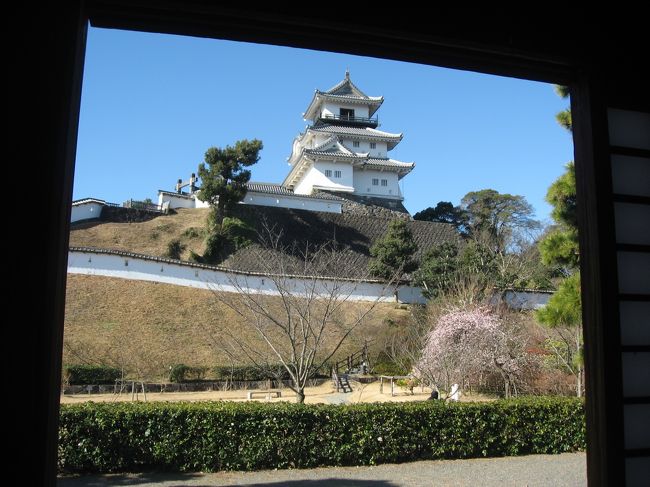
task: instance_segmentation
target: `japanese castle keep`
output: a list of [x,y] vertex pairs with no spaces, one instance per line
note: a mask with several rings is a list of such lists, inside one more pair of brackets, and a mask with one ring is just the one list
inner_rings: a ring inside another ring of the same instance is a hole
[[369,97],[355,86],[346,71],[345,79],[326,92],[316,91],[303,117],[313,124],[295,139],[289,161],[291,169],[281,186],[293,190],[295,194],[312,194],[318,190],[341,193],[348,193],[357,196],[387,199],[399,201],[403,199],[397,182],[414,168],[414,164],[389,159],[388,154],[402,139],[402,135],[378,130],[378,119],[375,114],[383,102],[383,97]]
[[[381,131],[376,113],[384,101],[383,97],[368,96],[354,84],[347,71],[345,77],[340,83],[326,91],[316,90],[302,118],[311,123],[294,139],[289,159],[290,170],[281,184],[249,182],[247,195],[242,203],[255,205],[338,213],[360,210],[359,204],[377,209],[384,208],[407,216],[398,182],[414,168],[414,163],[394,160],[387,155],[402,140],[403,134]],[[181,193],[177,185],[177,192],[159,191],[159,205],[169,201],[170,208],[202,206],[202,202],[196,198],[196,188],[192,183],[190,194]]]

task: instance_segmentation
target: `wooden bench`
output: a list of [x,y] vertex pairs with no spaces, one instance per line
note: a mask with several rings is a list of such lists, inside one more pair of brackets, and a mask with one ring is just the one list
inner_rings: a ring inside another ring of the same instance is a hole
[[279,390],[268,390],[264,391],[248,391],[247,394],[247,399],[251,401],[254,397],[254,395],[264,395],[268,401],[269,399],[270,401],[271,397],[281,397],[281,391]]

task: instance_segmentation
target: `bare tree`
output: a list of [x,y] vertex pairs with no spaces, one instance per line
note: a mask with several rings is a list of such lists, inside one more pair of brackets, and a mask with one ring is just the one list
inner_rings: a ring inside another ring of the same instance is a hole
[[[331,242],[317,246],[282,246],[281,232],[265,226],[259,244],[247,248],[247,259],[253,259],[262,270],[253,275],[233,272],[228,275],[229,286],[212,285],[214,297],[241,317],[245,329],[234,329],[227,323],[215,323],[210,333],[213,343],[230,355],[255,366],[263,373],[278,380],[288,376],[297,401],[301,404],[305,399],[305,389],[310,379],[329,362],[353,332],[366,323],[372,311],[382,299],[392,299],[395,280],[381,281],[368,278],[364,271],[360,275],[358,262],[350,262],[348,253]],[[372,281],[380,288],[382,297],[360,300],[359,293],[361,285]]]
[[544,329],[547,336],[544,342],[544,347],[550,354],[546,359],[546,364],[551,367],[572,375],[575,377],[575,391],[577,397],[581,397],[584,393],[584,373],[582,351],[582,329],[578,326],[571,327],[567,326],[557,326],[550,329]]

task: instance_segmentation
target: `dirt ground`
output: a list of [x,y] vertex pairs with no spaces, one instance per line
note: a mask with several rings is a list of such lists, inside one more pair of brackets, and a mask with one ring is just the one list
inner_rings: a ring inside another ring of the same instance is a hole
[[[307,388],[305,402],[309,404],[323,403],[330,404],[345,404],[383,402],[399,402],[422,401],[428,399],[432,389],[416,387],[412,395],[405,388],[395,386],[395,395],[391,397],[390,384],[384,383],[384,391],[380,393],[380,382],[375,382],[367,384],[352,383],[353,391],[349,393],[337,393],[330,382],[328,382],[320,386]],[[191,402],[224,400],[238,402],[247,402],[247,390],[227,391],[190,392],[176,393],[147,393],[146,401],[187,401]],[[61,395],[61,404],[73,404],[91,401],[96,402],[125,402],[132,401],[131,394],[78,394],[74,395]],[[264,397],[252,399],[258,402],[264,402],[295,401],[295,393],[289,389],[281,389],[281,397],[268,400]],[[491,400],[485,396],[461,396],[461,400],[472,401],[480,401]],[[140,392],[134,400],[144,401],[144,395]]]

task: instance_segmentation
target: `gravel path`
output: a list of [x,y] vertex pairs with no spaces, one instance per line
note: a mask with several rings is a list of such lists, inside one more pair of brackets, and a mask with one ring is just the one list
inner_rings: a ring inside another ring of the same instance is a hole
[[401,487],[438,486],[499,486],[555,486],[587,486],[585,453],[568,453],[558,455],[538,455],[485,459],[424,461],[401,464],[389,464],[372,467],[339,467],[312,469],[247,472],[222,472],[210,474],[174,474],[166,473],[89,476],[59,478],[59,487],[74,487],[135,486],[139,487],[158,486],[168,487],[185,486],[224,486],[351,487]]
[[329,395],[324,397],[325,402],[329,404],[348,404],[350,401],[349,396],[351,395],[348,393],[339,392],[339,393],[334,392]]

